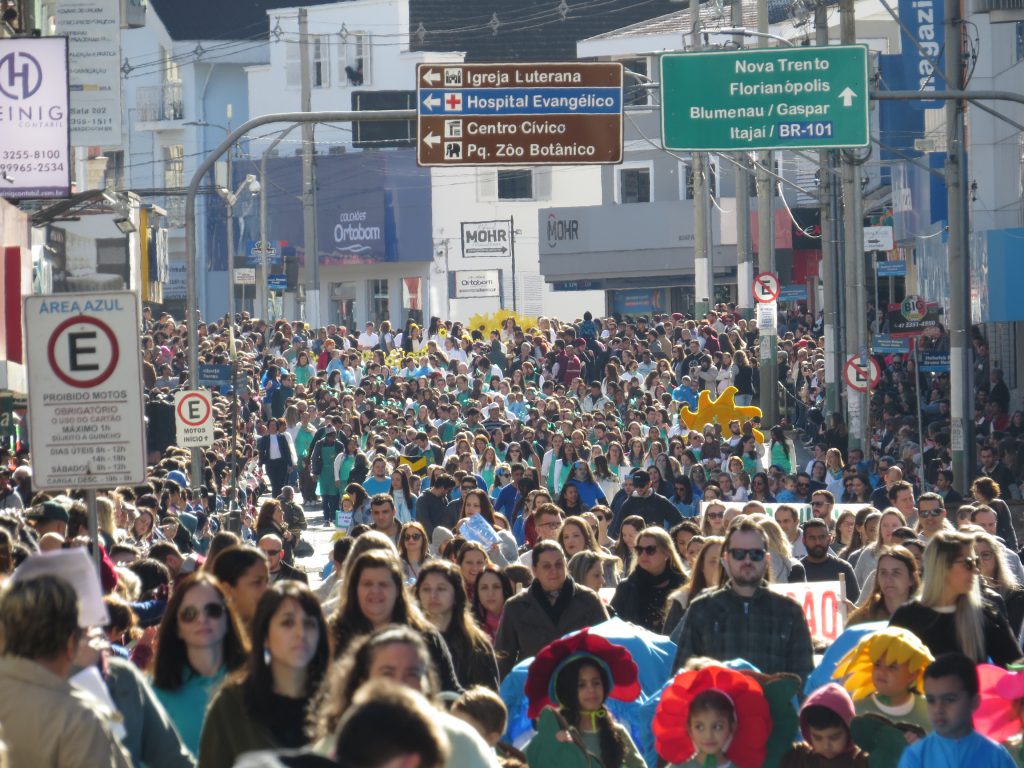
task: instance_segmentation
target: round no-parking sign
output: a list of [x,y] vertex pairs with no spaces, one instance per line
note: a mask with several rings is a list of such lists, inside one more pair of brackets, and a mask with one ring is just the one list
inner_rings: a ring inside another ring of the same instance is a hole
[[203,390],[192,390],[175,392],[175,413],[177,445],[188,448],[210,446],[214,441],[214,423],[210,392]]
[[854,355],[848,358],[844,367],[844,380],[849,387],[859,392],[866,392],[875,387],[880,380],[881,374],[880,367],[876,359],[868,355],[866,367],[862,365],[860,355]]

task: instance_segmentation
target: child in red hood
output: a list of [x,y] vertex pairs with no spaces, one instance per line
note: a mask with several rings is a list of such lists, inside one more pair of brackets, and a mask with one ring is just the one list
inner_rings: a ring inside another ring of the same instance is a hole
[[797,744],[783,757],[779,768],[868,768],[868,757],[853,742],[850,731],[850,723],[855,713],[854,703],[845,689],[837,684],[831,683],[816,690],[807,698],[800,711],[800,728],[804,741]]

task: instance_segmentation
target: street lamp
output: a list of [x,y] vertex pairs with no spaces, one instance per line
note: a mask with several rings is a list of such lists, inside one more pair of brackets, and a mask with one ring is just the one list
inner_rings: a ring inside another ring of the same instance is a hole
[[708,34],[716,33],[726,35],[761,38],[774,40],[783,44],[789,47],[797,47],[794,43],[784,37],[772,33],[756,31],[738,27],[727,27],[714,30],[707,30]]
[[231,458],[231,483],[232,499],[237,493],[237,462],[238,416],[237,352],[234,333],[235,327],[234,294],[235,290],[234,275],[235,249],[234,242],[233,209],[242,193],[247,188],[251,194],[259,194],[262,186],[254,174],[248,174],[235,191],[231,192],[228,188],[217,187],[217,194],[225,201],[227,208],[228,316],[232,394],[232,435]]

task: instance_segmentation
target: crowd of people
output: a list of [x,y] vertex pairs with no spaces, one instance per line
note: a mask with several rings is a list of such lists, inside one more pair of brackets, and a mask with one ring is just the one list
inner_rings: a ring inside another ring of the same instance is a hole
[[[778,337],[783,420],[764,426],[748,407],[758,400],[758,331],[731,306],[721,305],[699,320],[673,315],[485,320],[479,328],[433,318],[426,327],[367,324],[363,331],[239,317],[198,325],[200,363],[236,366],[235,384],[215,391],[216,436],[193,477],[190,452],[174,445],[172,391],[188,385],[186,325],[146,310],[141,337],[147,405],[148,479],[99,493],[95,540],[81,489],[37,491],[32,484],[31,444],[11,444],[0,470],[0,582],[0,734],[11,766],[214,766],[341,765],[350,768],[599,765],[755,766],[1024,764],[1020,741],[1024,682],[1017,683],[1024,615],[1024,574],[1009,502],[1018,495],[1013,423],[992,421],[981,437],[979,474],[969,483],[951,473],[943,378],[919,372],[908,359],[887,359],[872,446],[851,451],[841,417],[824,414],[824,345],[819,318],[794,315]],[[845,624],[858,639],[844,656],[812,636],[802,606],[769,585],[837,581],[843,584]],[[86,621],[84,584],[54,566],[76,550],[96,556],[106,624]],[[646,643],[670,643],[663,673],[643,676],[629,651],[600,635],[614,618]],[[509,692],[524,667],[532,738],[506,743]],[[994,732],[972,713],[1007,706],[1018,727]],[[610,701],[651,701],[648,720],[617,719]],[[730,419],[701,419],[701,392],[736,406]],[[317,562],[310,528],[334,531],[327,563]],[[920,435],[913,409],[918,390],[935,406]],[[995,371],[986,397],[1002,399]]]

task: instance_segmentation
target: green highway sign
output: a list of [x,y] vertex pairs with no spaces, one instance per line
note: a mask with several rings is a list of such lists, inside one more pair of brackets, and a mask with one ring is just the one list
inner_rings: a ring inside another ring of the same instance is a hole
[[688,151],[732,151],[863,147],[869,144],[868,51],[866,45],[757,49],[669,54],[661,56],[662,139],[665,149]]

